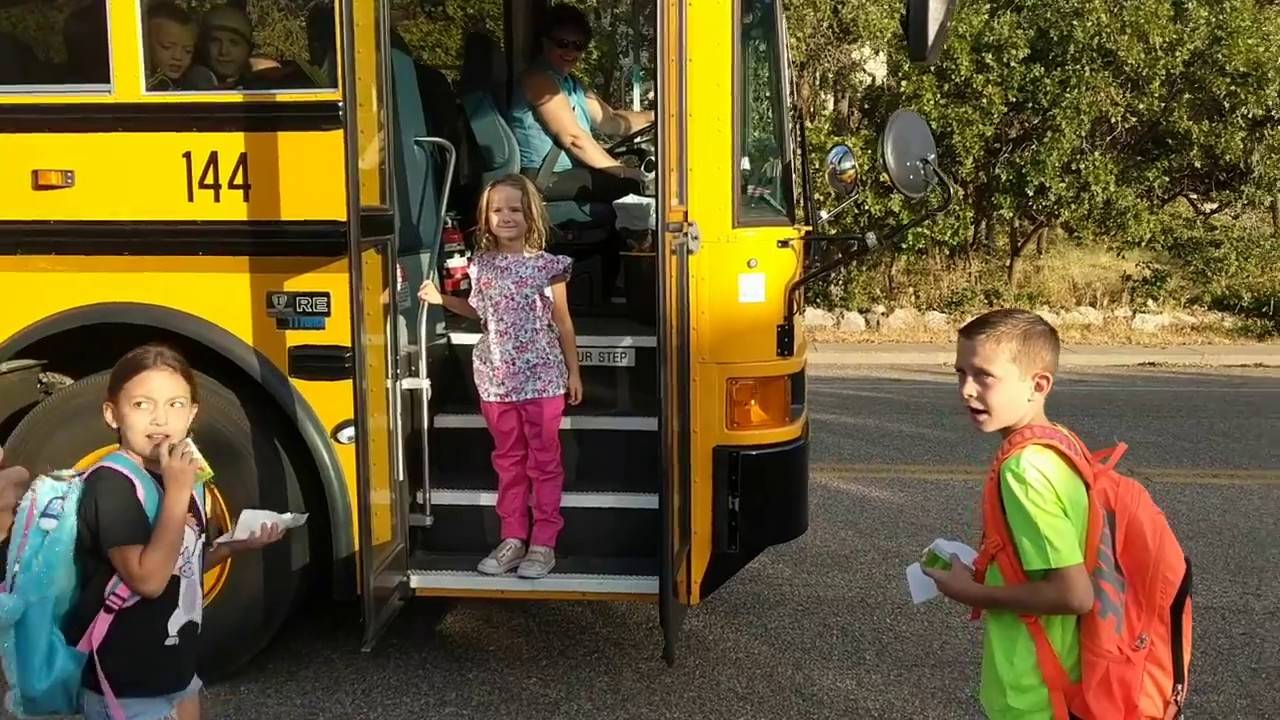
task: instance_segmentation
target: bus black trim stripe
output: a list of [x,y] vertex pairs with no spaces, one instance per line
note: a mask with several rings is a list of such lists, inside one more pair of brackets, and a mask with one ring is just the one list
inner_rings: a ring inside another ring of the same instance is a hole
[[252,101],[247,102],[92,103],[0,105],[0,133],[99,133],[122,132],[289,132],[332,131],[341,129],[341,103],[334,101]]
[[[338,221],[190,222],[154,221],[147,222],[56,221],[52,222],[0,222],[0,254],[205,255],[248,255],[343,256],[347,250],[346,224]],[[394,233],[394,217],[388,212],[367,212],[361,216],[361,235],[367,238],[387,237]]]

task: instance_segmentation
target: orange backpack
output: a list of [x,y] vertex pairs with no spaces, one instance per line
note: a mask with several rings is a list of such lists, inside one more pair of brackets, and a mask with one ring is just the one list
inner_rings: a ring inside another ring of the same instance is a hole
[[1086,720],[1173,719],[1180,717],[1187,690],[1192,628],[1191,567],[1165,517],[1144,486],[1114,469],[1127,447],[1124,443],[1092,455],[1074,433],[1058,427],[1030,426],[1018,430],[1004,441],[985,483],[983,501],[983,539],[975,565],[975,578],[981,583],[991,562],[997,565],[1006,584],[1027,582],[1004,512],[1000,489],[1000,467],[1009,456],[1030,444],[1046,445],[1069,459],[1085,483],[1089,498],[1089,515],[1084,564],[1091,577],[1096,601],[1092,610],[1080,618],[1081,682],[1073,685],[1036,616],[1021,616],[1035,642],[1038,663],[1053,703],[1055,720],[1067,720],[1071,715]]

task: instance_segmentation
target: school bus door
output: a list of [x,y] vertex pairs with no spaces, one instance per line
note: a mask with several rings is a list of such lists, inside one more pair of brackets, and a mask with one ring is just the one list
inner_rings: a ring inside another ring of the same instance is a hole
[[664,637],[663,658],[669,665],[675,662],[676,646],[690,600],[691,575],[691,510],[690,415],[689,276],[689,254],[697,241],[697,228],[687,213],[685,118],[685,0],[658,0],[658,136],[660,215],[664,224],[658,255],[659,327],[662,408],[661,423],[664,482],[659,502],[663,520],[663,552],[660,564],[659,610]]
[[[356,440],[360,578],[364,621],[363,650],[369,650],[411,593],[408,576],[408,487],[403,459],[401,408],[397,289],[396,238],[388,223],[361,222],[366,218],[391,214],[387,137],[390,83],[383,53],[389,34],[388,3],[351,1],[343,5],[342,29],[344,106],[361,110],[344,112],[346,163],[347,216]],[[382,162],[362,162],[371,158],[382,158]]]

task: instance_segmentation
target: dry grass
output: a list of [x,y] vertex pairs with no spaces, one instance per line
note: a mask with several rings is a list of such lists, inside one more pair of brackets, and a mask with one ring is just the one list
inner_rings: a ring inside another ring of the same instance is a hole
[[1131,278],[1144,274],[1140,264],[1157,259],[1147,251],[1134,251],[1121,255],[1102,246],[1084,246],[1052,241],[1042,257],[1031,250],[1020,263],[1016,290],[1008,287],[1004,257],[992,256],[974,257],[971,264],[930,257],[899,259],[890,283],[887,265],[866,267],[848,283],[849,305],[863,309],[875,304],[946,312],[953,321],[949,328],[928,329],[921,324],[911,328],[850,333],[833,330],[807,330],[808,337],[819,342],[876,343],[950,343],[962,321],[992,307],[1009,306],[1052,310],[1060,315],[1084,305],[1101,311],[1107,316],[1101,326],[1065,325],[1058,328],[1064,342],[1079,345],[1135,345],[1139,346],[1206,345],[1280,342],[1275,333],[1252,321],[1223,322],[1223,316],[1185,307],[1146,308],[1150,312],[1188,313],[1202,319],[1198,325],[1177,325],[1155,332],[1134,331],[1126,318],[1112,316],[1114,310],[1137,305],[1131,296]]

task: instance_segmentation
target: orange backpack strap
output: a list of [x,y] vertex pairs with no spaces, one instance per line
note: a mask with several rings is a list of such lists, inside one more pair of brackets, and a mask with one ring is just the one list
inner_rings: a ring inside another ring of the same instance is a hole
[[[1044,445],[1055,449],[1071,462],[1089,489],[1093,486],[1094,463],[1098,461],[1073,433],[1057,426],[1028,426],[1013,433],[1003,442],[989,471],[983,492],[983,537],[973,575],[978,583],[984,582],[987,569],[992,562],[996,563],[1006,584],[1027,583],[1028,578],[1019,558],[1004,511],[1000,487],[1000,471],[1004,462],[1015,453],[1031,444]],[[1037,617],[1032,615],[1023,615],[1019,618],[1024,622],[1035,645],[1038,663],[1053,706],[1055,720],[1069,720],[1068,707],[1072,697],[1080,691],[1072,682]],[[1117,447],[1118,452],[1108,451],[1112,465],[1124,451]],[[1090,517],[1090,538],[1095,523],[1091,506]],[[979,619],[981,611],[975,607],[972,618]]]

